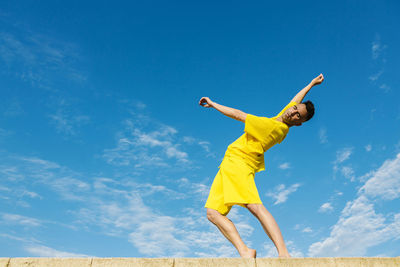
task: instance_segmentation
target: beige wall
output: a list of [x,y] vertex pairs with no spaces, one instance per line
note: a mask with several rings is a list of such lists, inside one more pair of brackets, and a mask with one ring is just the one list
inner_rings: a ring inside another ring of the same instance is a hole
[[234,258],[0,258],[0,267],[30,266],[67,267],[80,266],[111,267],[115,266],[130,267],[188,267],[192,266],[221,267],[225,266],[230,267],[234,266],[243,267],[323,267],[327,266],[332,267],[391,267],[393,266],[400,267],[400,257],[395,258],[293,258],[289,259],[267,258],[248,259]]

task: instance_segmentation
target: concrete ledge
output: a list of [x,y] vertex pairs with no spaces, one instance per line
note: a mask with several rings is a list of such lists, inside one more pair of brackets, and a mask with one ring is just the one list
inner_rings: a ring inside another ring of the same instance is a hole
[[7,267],[10,260],[10,258],[0,258],[0,267]]
[[184,267],[188,266],[223,267],[230,267],[234,266],[241,267],[391,267],[400,267],[400,257],[392,258],[374,258],[361,257],[357,258],[293,258],[289,259],[269,258],[244,259],[240,258],[0,258],[0,267],[40,266],[47,267],[61,267],[88,266],[103,267],[107,266],[140,267]]
[[75,266],[79,266],[90,267],[92,259],[90,258],[11,258],[9,263],[7,267],[38,266],[66,267]]
[[130,267],[159,267],[163,266],[168,267],[173,267],[174,265],[174,259],[172,258],[93,258],[92,265],[94,267],[115,267],[119,266]]
[[256,267],[256,260],[254,259],[231,258],[175,258],[175,262],[174,267],[189,267],[193,266],[216,267],[229,266],[229,267],[233,266],[242,267]]

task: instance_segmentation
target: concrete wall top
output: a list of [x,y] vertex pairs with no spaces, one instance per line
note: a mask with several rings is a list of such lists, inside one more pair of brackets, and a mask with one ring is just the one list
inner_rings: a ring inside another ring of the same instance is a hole
[[204,267],[230,267],[234,266],[241,267],[400,267],[400,257],[392,258],[372,258],[361,257],[357,258],[292,258],[288,259],[270,258],[243,259],[241,258],[0,258],[0,267],[18,267],[27,266],[50,267],[72,267],[76,266],[113,267],[115,266],[130,267],[195,267],[199,266]]

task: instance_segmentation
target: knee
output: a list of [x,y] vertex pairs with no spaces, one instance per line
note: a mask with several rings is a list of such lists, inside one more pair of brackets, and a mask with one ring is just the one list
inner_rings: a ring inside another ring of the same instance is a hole
[[218,211],[213,209],[207,208],[207,216],[208,220],[212,222],[216,220],[214,219],[219,215],[220,215]]

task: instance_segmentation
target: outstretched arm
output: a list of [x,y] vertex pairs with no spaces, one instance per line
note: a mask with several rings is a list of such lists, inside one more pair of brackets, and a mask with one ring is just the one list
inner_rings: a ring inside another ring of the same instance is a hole
[[292,102],[301,103],[306,95],[312,87],[321,83],[324,79],[323,75],[321,73],[320,75],[313,79],[309,84],[296,94],[296,96],[290,101]]
[[245,122],[245,121],[247,114],[239,110],[221,105],[212,101],[207,97],[202,97],[199,102],[199,106],[200,105],[207,108],[214,108],[219,111],[223,114],[229,117],[240,121]]

